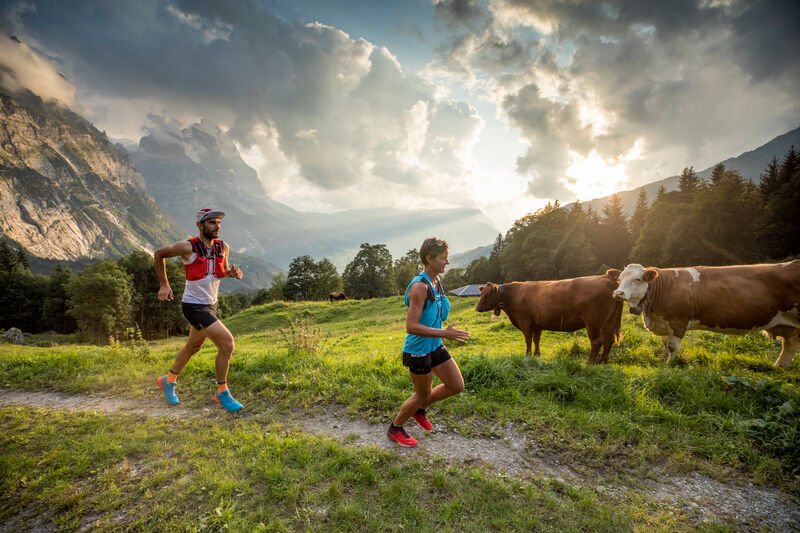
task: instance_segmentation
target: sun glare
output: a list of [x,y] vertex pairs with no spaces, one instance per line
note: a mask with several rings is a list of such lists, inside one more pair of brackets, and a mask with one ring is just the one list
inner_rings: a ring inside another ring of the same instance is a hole
[[621,157],[610,163],[594,150],[585,156],[570,150],[570,164],[566,172],[566,176],[561,181],[580,200],[584,201],[609,195],[622,190],[628,185],[629,179],[626,168],[627,162],[638,159],[642,156],[643,142],[639,139],[631,149]]

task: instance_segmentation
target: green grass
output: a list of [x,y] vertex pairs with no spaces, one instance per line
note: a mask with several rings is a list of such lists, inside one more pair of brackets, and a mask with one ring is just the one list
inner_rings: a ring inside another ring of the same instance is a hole
[[[800,360],[787,371],[772,367],[781,347],[760,334],[726,336],[692,331],[682,343],[682,362],[674,367],[665,366],[660,339],[644,330],[639,319],[626,313],[623,324],[624,341],[612,351],[609,366],[586,365],[589,346],[584,332],[542,334],[542,358],[525,357],[523,336],[504,318],[474,312],[474,299],[454,299],[451,321],[473,333],[469,342],[447,346],[462,369],[467,391],[434,407],[436,421],[464,434],[495,433],[511,422],[534,442],[586,474],[647,476],[654,466],[676,472],[696,470],[717,478],[775,483],[795,493],[800,469]],[[412,389],[407,372],[401,365],[405,310],[400,297],[330,303],[274,303],[252,308],[225,320],[238,342],[229,378],[232,389],[250,412],[273,416],[294,408],[311,409],[340,403],[354,416],[387,423]],[[77,345],[30,347],[0,345],[0,386],[30,390],[44,389],[75,393],[88,392],[138,398],[153,395],[153,378],[165,372],[184,339],[176,338],[143,345],[100,347]],[[207,406],[214,382],[214,348],[209,342],[185,369],[180,378],[181,400],[189,406]],[[358,528],[371,529],[381,511],[361,506],[356,495],[340,487],[334,500],[338,516],[351,516]],[[520,513],[513,505],[532,504],[508,495],[507,513],[507,528],[551,527],[532,514]],[[267,527],[305,528],[299,518],[273,510],[264,513]],[[117,423],[75,415],[61,417],[59,424],[80,433],[84,426]],[[473,481],[450,470],[441,480],[426,471],[424,480],[458,488]],[[24,438],[45,430],[39,426],[56,414],[38,414],[17,430]],[[460,511],[481,504],[446,498],[434,514]],[[584,503],[605,517],[590,528],[627,527],[592,503]],[[187,440],[207,438],[195,421],[178,424]],[[266,439],[256,427],[241,421],[242,446],[249,439]],[[422,522],[427,512],[402,516],[402,523],[435,528],[436,523]],[[148,420],[134,441],[144,446],[150,431],[167,431]],[[292,509],[316,509],[316,503],[284,495]],[[300,449],[323,446],[309,437],[288,436]],[[233,500],[221,500],[203,508],[210,521],[219,506],[225,512]],[[379,477],[406,476],[375,457],[382,466]],[[166,519],[178,506],[160,502],[158,516]],[[249,456],[228,463],[235,471],[244,469]],[[256,472],[247,479],[269,478],[269,472]],[[186,489],[199,490],[197,481],[187,481]],[[249,505],[233,514],[257,512]],[[109,439],[122,429],[108,428]],[[212,428],[220,435],[231,428]],[[485,529],[502,526],[481,522]],[[500,483],[483,477],[481,483]],[[329,460],[314,456],[312,463]],[[354,460],[361,466],[360,450]]]
[[623,503],[609,501],[589,489],[576,489],[554,481],[522,480],[488,475],[483,469],[452,466],[435,459],[398,458],[396,454],[372,448],[354,449],[332,440],[292,433],[264,418],[213,422],[200,419],[168,420],[131,416],[116,417],[1,408],[0,461],[0,523],[13,524],[23,516],[44,529],[143,530],[321,531],[435,530],[464,531],[511,530],[537,531],[628,530],[635,528],[688,529],[687,525],[654,503],[633,497]]

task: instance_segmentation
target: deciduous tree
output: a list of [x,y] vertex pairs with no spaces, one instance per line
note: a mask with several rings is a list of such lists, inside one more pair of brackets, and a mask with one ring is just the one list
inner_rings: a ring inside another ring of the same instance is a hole
[[107,342],[111,336],[120,338],[125,329],[131,326],[131,282],[128,274],[113,261],[105,260],[89,266],[73,278],[68,285],[69,299],[69,312],[76,320],[80,329],[84,333],[94,342]]
[[354,259],[346,266],[343,276],[345,291],[349,296],[356,298],[371,298],[388,296],[394,294],[396,285],[393,273],[393,264],[391,255],[384,244],[371,245],[367,243],[363,243]]

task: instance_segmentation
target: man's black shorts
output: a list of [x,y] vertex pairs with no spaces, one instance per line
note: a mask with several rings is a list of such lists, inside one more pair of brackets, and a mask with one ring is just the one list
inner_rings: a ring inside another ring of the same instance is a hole
[[185,317],[193,328],[200,330],[206,328],[218,320],[216,315],[217,307],[215,304],[210,305],[204,304],[195,304],[183,302],[182,305],[182,310]]
[[451,359],[451,356],[443,344],[434,351],[424,355],[409,354],[403,351],[403,365],[409,368],[410,372],[417,375],[424,375],[430,373],[433,368]]

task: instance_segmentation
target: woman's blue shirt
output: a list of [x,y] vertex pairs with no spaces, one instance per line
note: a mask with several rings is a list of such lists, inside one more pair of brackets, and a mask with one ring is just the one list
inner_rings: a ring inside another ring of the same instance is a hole
[[[410,306],[409,292],[413,284],[426,280],[432,288],[435,299],[432,303],[426,298],[419,320],[422,325],[434,328],[441,328],[442,322],[448,318],[450,310],[450,302],[445,294],[439,293],[427,274],[423,271],[412,279],[406,288],[404,300],[406,306]],[[432,352],[443,344],[442,339],[437,337],[425,337],[408,333],[402,350],[406,353],[417,355],[423,355]]]

